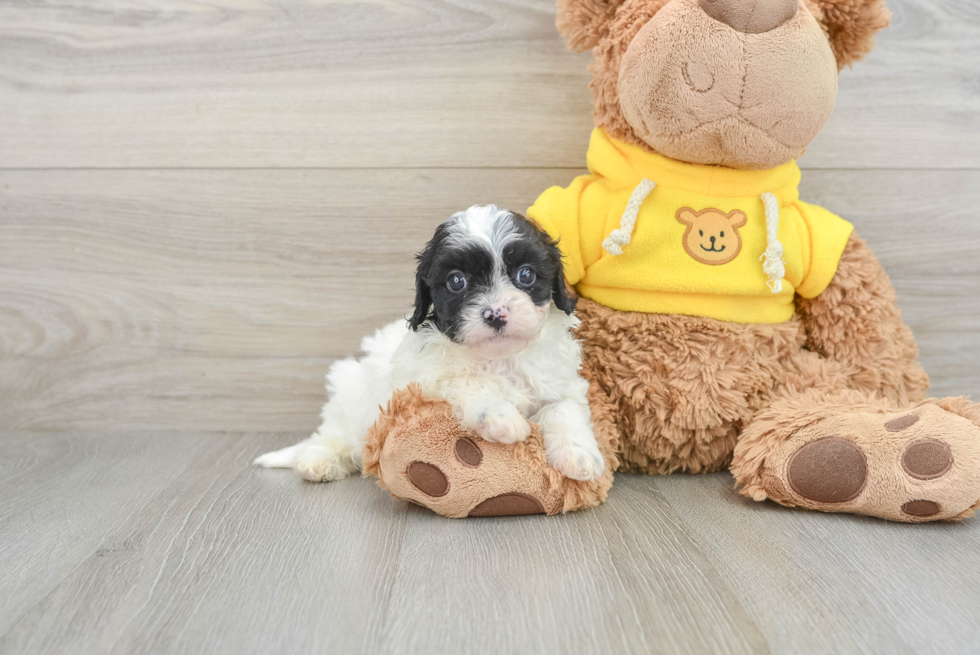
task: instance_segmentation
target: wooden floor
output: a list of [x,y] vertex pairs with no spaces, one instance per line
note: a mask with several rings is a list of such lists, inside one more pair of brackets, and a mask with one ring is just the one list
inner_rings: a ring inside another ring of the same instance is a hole
[[183,434],[11,435],[0,442],[0,653],[573,653],[976,653],[980,638],[980,522],[914,527],[846,516],[805,513],[753,502],[734,493],[730,475],[650,477],[620,475],[605,506],[568,516],[449,520],[390,496],[361,478],[323,485],[305,484],[289,472],[251,469],[249,460],[267,449],[288,444],[299,435]]
[[[586,55],[568,54],[555,30],[553,0],[7,0],[0,3],[0,653],[345,653],[980,653],[980,518],[960,525],[901,526],[863,518],[806,513],[748,501],[734,492],[730,476],[618,477],[606,505],[571,516],[450,521],[390,498],[367,480],[307,486],[289,473],[251,469],[254,455],[290,443],[315,427],[328,364],[354,351],[361,335],[405,312],[412,298],[412,258],[437,223],[470,204],[492,202],[523,211],[546,186],[567,183],[582,170],[591,121]],[[887,0],[895,19],[868,60],[842,73],[837,113],[803,158],[802,196],[852,220],[890,272],[937,395],[980,395],[980,0]]]

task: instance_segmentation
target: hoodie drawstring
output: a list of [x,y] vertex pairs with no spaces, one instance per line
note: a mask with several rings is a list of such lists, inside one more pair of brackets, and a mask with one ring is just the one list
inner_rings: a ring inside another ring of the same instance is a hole
[[782,282],[785,275],[785,262],[783,258],[784,249],[778,237],[778,230],[780,217],[778,200],[773,193],[763,193],[760,197],[765,207],[767,226],[767,249],[760,259],[763,263],[763,269],[768,277],[767,286],[776,295],[782,291]]
[[646,199],[656,186],[654,182],[648,179],[643,179],[634,190],[628,202],[620,223],[620,227],[612,232],[608,238],[603,241],[602,246],[610,255],[617,256],[623,253],[622,247],[630,243],[636,220],[641,206]]

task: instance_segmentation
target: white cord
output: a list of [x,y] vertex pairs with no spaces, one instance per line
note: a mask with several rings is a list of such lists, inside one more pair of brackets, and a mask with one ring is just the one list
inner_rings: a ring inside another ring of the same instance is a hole
[[623,213],[619,228],[615,230],[602,243],[603,249],[611,255],[616,256],[623,254],[622,248],[630,243],[636,220],[641,206],[646,199],[656,186],[654,182],[648,179],[643,179],[634,190]]
[[782,292],[782,282],[785,275],[785,262],[783,258],[784,249],[778,237],[779,216],[779,204],[777,198],[771,193],[763,193],[760,198],[764,204],[767,224],[767,249],[760,259],[763,263],[763,269],[768,277],[767,285],[774,294]]

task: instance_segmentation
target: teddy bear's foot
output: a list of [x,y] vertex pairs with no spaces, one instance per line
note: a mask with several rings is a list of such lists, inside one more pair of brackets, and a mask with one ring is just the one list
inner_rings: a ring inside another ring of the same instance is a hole
[[781,504],[823,511],[863,514],[901,522],[957,520],[971,516],[980,504],[980,407],[960,398],[926,402],[908,409],[895,410],[868,398],[853,404],[854,395],[846,393],[810,404],[783,400],[748,428],[737,446],[732,469],[744,493],[758,500],[769,498]]
[[364,452],[364,473],[378,476],[380,484],[394,495],[429,508],[442,515],[453,518],[546,514],[551,515],[593,506],[603,501],[612,482],[612,465],[597,481],[579,482],[564,477],[547,463],[540,434],[535,426],[525,442],[505,444],[486,441],[462,428],[446,403],[425,398],[415,386],[395,393],[389,406],[369,433]]

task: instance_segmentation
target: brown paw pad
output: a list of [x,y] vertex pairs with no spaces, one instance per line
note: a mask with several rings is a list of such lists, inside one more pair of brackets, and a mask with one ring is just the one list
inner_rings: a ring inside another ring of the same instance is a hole
[[934,501],[924,500],[915,500],[906,503],[901,507],[902,512],[908,515],[918,517],[929,517],[938,514],[941,510],[940,505]]
[[824,503],[841,503],[850,501],[856,498],[864,488],[867,477],[867,461],[864,453],[855,443],[840,437],[828,437],[808,443],[794,453],[788,462],[787,479],[792,489],[799,495],[812,501]]
[[419,461],[414,461],[408,467],[406,472],[407,476],[413,485],[421,491],[431,497],[441,497],[447,494],[449,489],[449,483],[445,474],[437,467],[427,463]]
[[900,432],[910,427],[919,421],[920,417],[915,414],[911,414],[892,420],[885,424],[886,429],[891,432]]
[[933,439],[922,439],[908,445],[902,457],[902,465],[907,475],[920,480],[931,480],[941,477],[951,469],[954,461],[950,447],[946,443]]
[[456,442],[455,449],[455,454],[458,461],[465,466],[471,468],[475,468],[479,467],[483,459],[483,452],[473,440],[467,437],[463,437]]
[[546,513],[543,503],[536,498],[527,494],[514,492],[499,495],[488,499],[480,503],[469,512],[468,516],[475,517],[510,516],[538,514]]

